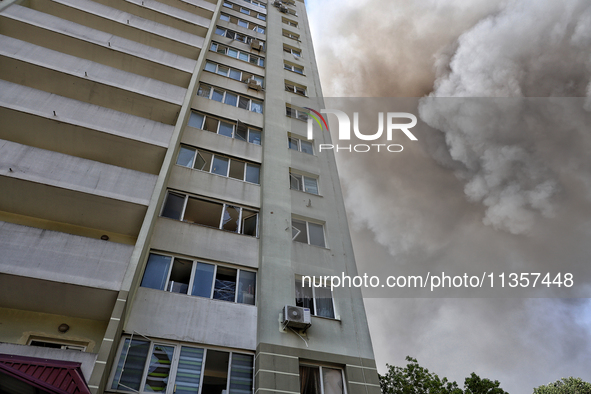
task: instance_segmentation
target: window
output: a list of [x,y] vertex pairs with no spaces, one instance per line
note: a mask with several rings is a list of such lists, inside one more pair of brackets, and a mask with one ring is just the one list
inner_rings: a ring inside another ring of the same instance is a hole
[[297,58],[301,57],[301,50],[284,45],[283,48],[284,52],[290,53],[296,58]]
[[253,369],[254,359],[253,355],[180,345],[175,343],[161,343],[131,336],[123,339],[119,359],[115,367],[111,389],[125,392],[193,394],[251,394],[253,389]]
[[170,256],[150,253],[142,281],[141,287],[201,297],[251,305],[255,305],[256,281],[256,272],[222,266],[215,264],[188,260]]
[[28,346],[32,346],[49,348],[65,350],[74,350],[83,352],[87,350],[88,343],[78,342],[64,341],[60,339],[38,338],[29,337]]
[[[220,27],[216,27],[215,33],[218,35],[229,38],[233,40],[238,41],[242,43],[249,44],[254,40],[258,40],[258,39],[230,30]],[[265,46],[265,42],[260,41],[262,48],[266,47]],[[237,56],[232,56],[235,57]]]
[[302,96],[306,96],[306,87],[286,80],[284,83],[285,85],[285,90]]
[[[161,216],[185,222],[204,226],[244,235],[254,236],[258,236],[258,211],[212,200],[190,196],[177,192],[169,191],[166,198],[162,211]],[[223,171],[223,166],[228,164],[221,162],[219,164],[219,171]]]
[[231,3],[227,1],[224,1],[223,6],[253,17],[257,17],[257,18],[262,20],[266,20],[266,18],[265,14],[262,14],[244,7]]
[[261,114],[263,113],[263,102],[240,95],[207,85],[201,84],[199,87],[197,95],[206,98],[222,103],[254,112]]
[[299,369],[300,375],[300,388],[302,394],[346,394],[343,374],[341,369],[321,366],[304,365],[300,365]]
[[292,239],[293,241],[322,247],[326,247],[325,242],[324,232],[324,228],[322,224],[319,224],[296,219],[292,219]]
[[288,137],[288,145],[289,149],[290,149],[313,155],[314,154],[313,149],[313,144],[312,142],[304,141],[300,139],[292,137]]
[[252,128],[239,120],[236,122],[230,122],[196,112],[191,112],[191,114],[188,122],[188,126],[208,131],[247,142],[252,143],[257,145],[261,145],[261,138],[262,132],[260,129]]
[[296,21],[290,20],[286,18],[282,18],[282,22],[287,25],[293,27],[298,28],[298,23]]
[[232,158],[204,150],[188,146],[181,145],[176,164],[182,166],[216,174],[256,184],[260,184],[260,165]]
[[297,66],[293,64],[287,63],[289,62],[284,62],[284,69],[298,73],[303,75],[303,67]]
[[295,118],[299,120],[306,121],[308,120],[308,114],[305,110],[301,109],[297,109],[292,107],[288,105],[286,105],[286,116],[293,118]]
[[294,40],[298,41],[300,40],[300,36],[299,35],[288,31],[284,29],[282,35],[283,33],[283,36],[287,37]]
[[259,2],[255,0],[243,0],[254,5],[264,8],[266,8],[266,4],[261,2]]
[[225,66],[208,61],[210,60],[206,61],[205,70],[223,76],[228,77],[235,80],[243,82],[247,82],[251,78],[257,81],[262,86],[264,82],[264,78],[250,73],[245,72]]
[[307,176],[290,171],[289,178],[290,176],[290,189],[295,190],[303,191],[309,193],[319,195],[318,188],[318,182],[317,178]]
[[247,52],[240,51],[236,49],[228,47],[224,45],[213,42],[209,50],[216,52],[220,54],[225,55],[259,66],[264,67],[264,59],[260,57],[251,54]]
[[335,318],[334,307],[331,289],[328,287],[321,286],[321,283],[315,281],[316,277],[314,276],[296,276],[295,281],[296,306],[307,308],[309,308],[312,315],[329,318]]

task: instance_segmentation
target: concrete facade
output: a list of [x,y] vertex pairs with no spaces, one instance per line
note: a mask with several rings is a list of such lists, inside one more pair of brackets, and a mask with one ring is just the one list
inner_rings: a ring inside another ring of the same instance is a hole
[[[0,3],[0,253],[0,353],[79,362],[91,392],[189,392],[199,394],[300,393],[304,385],[317,384],[317,394],[377,394],[380,389],[361,292],[358,288],[310,289],[310,295],[300,295],[295,285],[300,276],[357,274],[334,155],[317,151],[318,144],[331,142],[327,130],[306,141],[306,122],[287,116],[286,106],[323,108],[322,95],[304,1],[224,0],[5,0]],[[282,309],[297,303],[311,304],[311,326],[303,332],[283,325]],[[305,177],[313,186],[303,191],[289,174]],[[248,85],[251,76],[262,83],[260,90]],[[297,139],[308,143],[313,152],[292,143]]]

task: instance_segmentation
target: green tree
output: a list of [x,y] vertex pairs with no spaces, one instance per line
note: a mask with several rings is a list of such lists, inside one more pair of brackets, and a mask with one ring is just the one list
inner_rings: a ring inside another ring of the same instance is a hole
[[492,381],[488,379],[482,379],[473,372],[470,377],[465,379],[464,386],[464,390],[458,387],[457,383],[449,381],[447,378],[441,378],[436,374],[429,372],[429,370],[419,365],[416,359],[407,356],[406,359],[409,363],[403,368],[395,366],[387,365],[388,370],[386,374],[379,376],[382,394],[508,394],[498,386],[501,384],[497,381]]
[[555,382],[540,386],[541,387],[534,388],[534,394],[591,394],[591,383],[585,382],[578,378],[570,377],[568,378],[563,378]]

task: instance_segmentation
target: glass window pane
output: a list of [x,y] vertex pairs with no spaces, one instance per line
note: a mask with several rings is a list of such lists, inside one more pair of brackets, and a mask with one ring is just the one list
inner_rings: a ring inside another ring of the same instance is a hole
[[248,24],[247,22],[242,20],[238,20],[238,25],[242,27],[248,28]]
[[235,107],[237,103],[237,95],[227,92],[226,95],[225,100],[225,104],[230,105]]
[[179,258],[175,258],[173,264],[170,276],[167,287],[167,291],[176,293],[187,294],[190,280],[191,276],[192,266],[193,265],[192,261],[177,259]]
[[239,276],[239,282],[238,289],[237,302],[251,305],[255,305],[256,283],[256,273],[254,272],[241,270]]
[[224,93],[225,92],[217,89],[214,89],[212,97],[213,100],[220,102],[222,102]]
[[169,191],[162,213],[162,217],[167,217],[173,219],[180,220],[181,215],[184,204],[185,196],[180,194],[176,194]]
[[255,64],[255,66],[258,62],[258,58],[254,56],[251,56],[250,59],[250,63]]
[[258,213],[254,211],[250,211],[243,208],[242,215],[242,222],[241,233],[245,235],[253,236],[257,236],[257,225]]
[[150,254],[147,263],[143,278],[140,286],[159,290],[164,290],[172,257],[154,254]]
[[206,61],[205,70],[208,71],[216,73],[216,68],[217,68],[216,64],[213,63],[208,61],[207,63]]
[[236,280],[236,269],[218,266],[217,270],[214,290],[214,294],[213,298],[227,301],[234,302],[235,298]]
[[191,168],[193,166],[193,162],[195,154],[195,149],[190,148],[182,146],[181,145],[179,152],[176,164],[179,165]]
[[206,359],[203,380],[202,394],[225,394],[227,389],[227,373],[229,365],[229,353],[227,352],[208,349],[206,353]]
[[329,318],[334,318],[334,312],[332,300],[332,296],[330,288],[322,287],[315,287],[316,315]]
[[295,114],[297,112],[290,107],[286,107],[286,116],[291,117],[295,117]]
[[169,376],[173,358],[174,346],[154,345],[152,355],[148,367],[148,374],[145,382],[144,391],[161,393],[166,391],[169,380]]
[[230,162],[230,166],[229,177],[236,179],[243,180],[244,180],[244,167],[245,163],[241,161],[232,159]]
[[263,58],[259,58],[259,66],[264,67],[264,60]]
[[228,205],[226,205],[223,216],[222,227],[223,230],[234,232],[238,232],[239,218],[240,212],[240,208]]
[[310,244],[322,247],[325,247],[325,242],[324,237],[323,226],[318,224],[312,223],[308,223],[309,234],[310,240]]
[[240,81],[241,79],[241,72],[237,70],[231,69],[230,68],[230,73],[229,77],[236,80]]
[[204,116],[200,114],[193,112],[192,112],[189,119],[188,124],[188,126],[196,128],[201,129],[203,124]]
[[311,314],[314,314],[314,307],[313,292],[311,283],[307,280],[303,283],[301,277],[296,277],[295,282],[295,286],[296,306],[302,307],[310,309]]
[[113,382],[111,388],[116,390],[129,391],[129,388],[139,392],[145,364],[150,347],[150,342],[136,339],[125,338],[121,354],[117,365]]
[[261,145],[261,132],[257,130],[249,129],[249,138],[248,142],[258,145]]
[[299,150],[298,147],[298,140],[294,138],[288,138],[288,145],[289,149],[296,150],[296,151]]
[[308,154],[313,154],[313,144],[309,142],[301,140],[301,151]]
[[245,180],[252,183],[259,184],[260,182],[260,166],[255,164],[252,164],[248,163],[247,166],[246,172],[246,176]]
[[217,51],[218,45],[217,43],[212,43],[210,49],[210,50],[215,51]]
[[234,49],[230,48],[228,48],[228,56],[230,56],[234,58],[236,58],[238,55],[238,51]]
[[223,5],[225,7],[232,8],[232,4],[228,2],[224,2]]
[[230,17],[228,15],[222,14],[220,16],[220,20],[226,21],[230,21]]
[[218,69],[217,74],[224,76],[227,76],[230,68],[222,66],[218,66]]
[[216,52],[220,54],[226,54],[228,48],[225,47],[221,45],[219,45],[217,46],[217,50]]
[[238,107],[244,109],[248,109],[250,104],[250,100],[246,98],[241,96],[239,99],[239,102]]
[[218,127],[218,120],[214,118],[208,116],[205,121],[204,130],[211,131],[209,132],[217,133]]
[[308,120],[308,115],[304,112],[298,111],[297,113],[297,117],[299,120],[306,121]]
[[249,57],[247,53],[240,52],[239,57],[239,59],[243,61],[247,61],[247,62],[249,61]]
[[200,85],[197,95],[202,97],[209,98],[211,89],[209,86],[205,85]]
[[226,31],[225,30],[220,28],[216,28],[215,33],[221,36],[224,36]]
[[182,346],[175,380],[175,394],[198,394],[203,362],[204,350],[199,348],[193,348]]
[[197,156],[197,158],[195,162],[195,167],[193,168],[203,171],[209,172],[211,168],[211,164],[212,154],[206,151],[198,151]]
[[219,203],[193,198],[189,198],[184,217],[185,222],[193,223],[215,228],[219,228],[220,219],[222,213],[223,205]]
[[248,15],[250,15],[250,10],[249,10],[245,8],[241,7],[240,10],[241,13]]
[[306,223],[304,222],[299,221],[295,220],[292,220],[292,240],[297,242],[308,243]]
[[259,14],[257,15],[258,19],[265,20],[266,20],[266,16],[263,14]]
[[219,134],[229,137],[232,137],[233,132],[234,128],[234,125],[230,123],[224,122],[222,121],[221,123],[220,121]]
[[310,193],[314,194],[318,194],[318,189],[317,180],[313,178],[305,177],[304,178],[304,191]]
[[225,36],[231,39],[234,39],[235,37],[235,33],[231,31],[226,31]]
[[294,190],[302,190],[302,176],[298,174],[290,174],[290,188]]
[[292,70],[292,66],[289,65],[284,63],[284,69],[288,70]]
[[211,298],[211,294],[213,283],[215,265],[204,263],[198,262],[196,268],[191,295],[200,297]]
[[341,370],[324,367],[322,368],[323,382],[324,394],[344,394],[343,386],[343,382]]
[[247,126],[242,122],[238,121],[237,126],[235,138],[244,141],[246,141],[248,130]]
[[224,176],[228,176],[229,159],[225,157],[221,156],[218,156],[217,153],[214,157],[211,172],[212,173]]
[[253,385],[253,364],[254,358],[252,355],[248,355],[236,353],[232,353],[232,358],[230,378],[229,394],[251,394]]
[[262,114],[263,112],[263,107],[262,102],[255,101],[253,100],[251,104],[251,111],[254,112]]

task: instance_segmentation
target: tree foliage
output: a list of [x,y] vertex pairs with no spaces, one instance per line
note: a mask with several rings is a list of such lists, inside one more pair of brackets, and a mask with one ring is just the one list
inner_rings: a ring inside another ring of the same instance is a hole
[[555,382],[535,388],[533,394],[591,394],[591,383],[585,382],[578,378],[570,377],[568,378],[563,378]]
[[441,378],[436,374],[429,372],[429,370],[419,365],[416,359],[407,356],[406,359],[409,363],[403,368],[395,366],[387,365],[388,371],[385,375],[380,375],[380,383],[382,394],[508,394],[499,387],[500,382],[481,378],[474,373],[465,379],[463,391],[455,381],[451,382],[445,377]]

